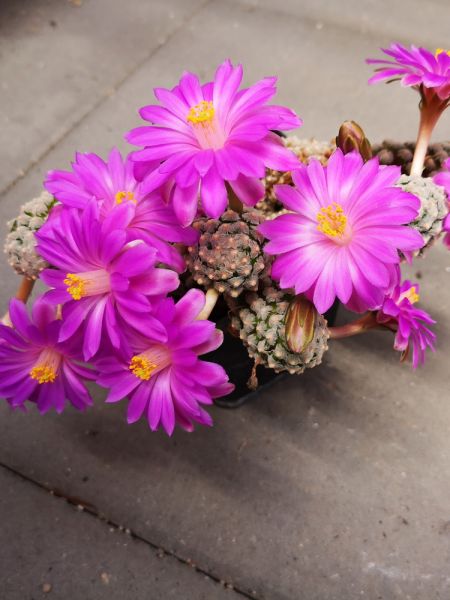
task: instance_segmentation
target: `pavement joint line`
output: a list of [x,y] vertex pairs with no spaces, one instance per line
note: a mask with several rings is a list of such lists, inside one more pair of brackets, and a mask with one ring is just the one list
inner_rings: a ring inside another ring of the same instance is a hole
[[30,161],[17,175],[14,179],[5,185],[0,191],[0,198],[7,193],[21,180],[26,177],[31,170],[49,155],[50,152],[57,146],[80,125],[98,108],[120,89],[120,87],[154,56],[177,34],[210,4],[213,0],[205,0],[190,14],[188,18],[183,19],[177,27],[176,27],[154,48],[140,61],[133,66],[101,96],[77,119],[63,132],[44,150],[35,158]]
[[[275,15],[284,17],[315,26],[319,23],[325,26],[355,33],[370,38],[379,39],[380,35],[386,36],[385,32],[381,30],[379,32],[369,28],[363,31],[356,26],[344,24],[335,20],[324,18],[322,16],[312,17],[308,15],[300,15],[281,9],[273,9],[266,6],[248,4],[243,0],[227,0],[236,6],[242,8],[246,12],[251,12],[256,11],[270,15]],[[399,32],[395,37],[396,42],[400,43],[407,46],[411,43],[411,38],[402,36]],[[374,52],[379,49],[379,46],[375,46]],[[211,0],[215,3],[220,2],[220,0]]]
[[175,559],[180,563],[192,569],[225,588],[226,590],[249,600],[265,600],[261,597],[259,598],[255,594],[249,593],[222,578],[216,574],[209,571],[199,565],[191,559],[187,559],[179,555],[174,550],[168,550],[137,533],[131,529],[120,525],[103,514],[94,506],[77,497],[67,495],[60,490],[52,488],[48,485],[30,477],[18,470],[0,461],[0,467],[26,482],[31,484],[46,492],[50,495],[64,500],[71,506],[93,518],[95,518],[118,531],[132,538],[149,546],[154,550]]

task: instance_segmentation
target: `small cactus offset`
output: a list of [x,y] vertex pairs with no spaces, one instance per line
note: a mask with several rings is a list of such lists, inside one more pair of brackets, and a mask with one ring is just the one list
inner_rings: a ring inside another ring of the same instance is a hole
[[7,225],[9,232],[5,240],[4,250],[7,255],[9,263],[18,274],[26,276],[31,279],[37,279],[41,271],[48,266],[48,263],[36,253],[36,245],[35,232],[39,230],[47,219],[50,211],[56,202],[52,195],[44,190],[39,196],[28,202],[21,207],[19,215],[14,219],[8,222]]
[[192,277],[196,283],[206,289],[214,288],[219,292],[235,297],[239,296],[244,290],[258,290],[258,280],[265,267],[265,259],[263,253],[262,246],[264,239],[262,235],[256,231],[256,227],[265,219],[258,210],[246,210],[241,214],[228,209],[219,219],[200,218],[194,224],[200,234],[198,245],[188,247],[187,265]]
[[444,188],[435,184],[431,178],[416,176],[402,175],[399,180],[397,185],[405,191],[415,195],[420,199],[421,205],[419,213],[417,217],[410,225],[420,232],[425,242],[425,246],[417,254],[422,255],[425,249],[429,247],[441,234],[443,227],[443,222],[448,212],[448,203],[446,194]]
[[301,352],[292,351],[286,335],[286,315],[294,296],[277,288],[274,283],[266,278],[261,294],[251,293],[246,295],[247,308],[236,308],[232,317],[232,327],[239,333],[239,337],[247,348],[249,355],[254,358],[256,363],[264,365],[278,372],[286,371],[292,374],[302,374],[306,368],[311,368],[320,364],[324,353],[328,348],[327,342],[329,335],[326,319],[315,310],[314,329],[307,344],[302,347]]

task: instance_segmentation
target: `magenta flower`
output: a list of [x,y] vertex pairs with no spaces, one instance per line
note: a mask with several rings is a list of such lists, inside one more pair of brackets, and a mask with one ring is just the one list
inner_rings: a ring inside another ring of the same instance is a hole
[[450,212],[446,217],[443,223],[444,239],[443,238],[444,243],[449,250],[450,250]]
[[385,295],[398,281],[399,251],[411,251],[423,246],[423,239],[417,231],[405,226],[417,216],[420,203],[418,198],[393,186],[401,174],[398,167],[380,167],[376,158],[364,163],[358,152],[344,155],[338,148],[330,158],[327,168],[314,160],[293,172],[294,187],[283,185],[277,186],[278,199],[292,212],[260,224],[259,229],[270,241],[265,248],[266,253],[278,255],[272,267],[272,276],[280,281],[281,288],[294,288],[297,294],[304,293],[311,299],[320,313],[324,313],[333,303],[336,297],[350,308],[358,312],[380,307]]
[[142,239],[157,250],[158,261],[164,263],[181,273],[186,267],[180,253],[167,242],[178,242],[189,245],[196,242],[197,234],[193,229],[180,227],[172,208],[165,203],[159,191],[149,194],[143,193],[141,183],[136,180],[133,174],[133,163],[129,155],[124,161],[117,148],[112,148],[107,163],[94,153],[85,154],[77,153],[75,161],[72,165],[73,171],[49,171],[45,183],[45,188],[66,206],[81,209],[94,197],[100,203],[100,216],[102,220],[112,211],[121,206],[123,225],[127,230],[128,240]]
[[434,183],[443,187],[444,187],[446,193],[449,198],[450,196],[450,158],[447,158],[444,164],[444,169],[435,175],[433,179]]
[[[249,88],[239,90],[243,74],[241,65],[234,67],[228,59],[217,70],[213,82],[201,85],[197,76],[189,72],[184,73],[178,85],[172,89],[156,88],[153,92],[162,105],[145,107],[140,110],[141,117],[155,125],[136,128],[127,134],[126,139],[131,143],[145,148],[134,153],[133,158],[139,164],[148,162],[151,172],[144,181],[143,188],[147,193],[166,183],[171,189],[170,195],[176,215],[182,225],[190,225],[197,212],[199,194],[204,212],[213,219],[219,217],[227,207],[227,191],[225,183],[229,184],[241,201],[251,207],[263,197],[264,189],[260,180],[265,174],[266,167],[287,171],[297,167],[298,161],[271,130],[276,129],[286,130],[301,126],[301,120],[288,108],[264,105],[276,92],[274,77],[265,78]],[[160,166],[153,169],[156,160]]]
[[222,367],[214,363],[199,360],[197,356],[216,349],[222,342],[222,333],[215,329],[215,324],[206,320],[195,320],[205,304],[205,295],[200,291],[192,288],[176,305],[171,298],[163,299],[154,313],[167,332],[167,341],[163,343],[150,337],[130,332],[128,348],[122,353],[96,361],[99,372],[98,384],[110,389],[106,402],[116,402],[128,396],[128,423],[134,423],[145,413],[151,430],[157,430],[161,425],[170,436],[177,422],[185,430],[192,431],[194,422],[211,425],[211,417],[200,405],[212,403],[212,399],[230,393],[234,386],[228,382],[228,378]]
[[21,408],[27,399],[36,403],[40,412],[44,413],[54,407],[59,414],[63,410],[67,399],[75,408],[82,410],[92,404],[92,400],[82,380],[93,380],[96,376],[96,372],[80,364],[80,352],[72,342],[58,342],[62,321],[55,319],[55,309],[41,297],[35,303],[32,310],[32,320],[30,320],[24,304],[16,299],[11,300],[9,313],[13,328],[0,324],[0,396],[6,399],[13,408]]
[[421,99],[419,106],[420,110],[420,122],[415,151],[410,174],[421,176],[426,154],[433,130],[441,115],[449,105],[450,99],[450,51],[438,48],[434,54],[423,48],[417,48],[413,46],[409,49],[399,44],[391,44],[390,48],[382,51],[394,60],[367,59],[367,63],[379,65],[378,73],[369,79],[369,83],[376,83],[380,81],[400,79],[403,86],[411,87],[419,92]]
[[[446,170],[444,170],[435,175],[433,179],[435,184],[442,186],[445,190],[448,198],[450,198],[450,157],[445,162],[445,166]],[[444,243],[450,250],[450,212],[446,217],[443,224],[443,230],[445,234],[444,239]]]
[[397,287],[385,299],[381,308],[377,315],[378,322],[393,326],[396,330],[394,348],[403,353],[403,359],[408,355],[410,349],[412,349],[413,369],[424,363],[426,349],[429,348],[434,351],[436,336],[426,325],[436,323],[427,312],[413,307],[419,300],[419,286],[407,280]]
[[409,49],[397,43],[392,43],[389,49],[381,50],[393,60],[377,59],[366,59],[367,64],[379,65],[378,72],[369,79],[369,84],[387,80],[400,79],[403,86],[418,89],[422,86],[434,92],[443,101],[450,99],[450,52],[442,49],[436,50],[435,54],[426,49],[412,45]]
[[46,297],[55,304],[63,304],[63,322],[59,336],[60,342],[68,339],[85,323],[83,350],[86,361],[98,351],[103,332],[115,347],[119,347],[121,342],[121,323],[125,322],[130,326],[153,336],[160,341],[165,341],[166,334],[159,321],[152,316],[150,299],[167,293],[177,288],[179,281],[175,271],[155,267],[156,251],[141,241],[126,242],[126,231],[117,227],[115,210],[101,223],[97,201],[91,200],[83,211],[68,209],[61,212],[56,219],[50,218],[37,234],[39,254],[53,266],[40,274],[43,281],[53,289],[46,293]]
[[389,81],[399,79],[403,86],[411,87],[419,92],[421,97],[420,107],[420,122],[415,151],[411,168],[410,175],[421,176],[428,146],[435,126],[444,110],[449,106],[450,96],[450,52],[442,49],[437,49],[434,55],[426,49],[413,46],[409,49],[396,43],[391,45],[390,49],[383,49],[384,53],[394,60],[376,59],[367,59],[368,64],[380,65],[375,75],[368,80],[370,84],[385,80]]

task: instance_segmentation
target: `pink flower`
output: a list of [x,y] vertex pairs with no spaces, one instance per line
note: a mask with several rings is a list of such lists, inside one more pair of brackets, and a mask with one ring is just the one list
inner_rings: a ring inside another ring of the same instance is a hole
[[83,410],[92,404],[92,399],[84,384],[84,380],[95,380],[96,372],[81,364],[82,356],[75,342],[58,342],[62,321],[56,318],[55,309],[41,296],[33,305],[31,320],[23,303],[16,299],[11,300],[9,313],[13,328],[0,324],[0,396],[6,399],[13,408],[21,408],[27,400],[35,402],[40,412],[44,413],[53,408],[59,413],[64,409],[67,399],[76,409]]
[[243,203],[252,207],[264,196],[264,189],[260,180],[265,174],[266,167],[287,171],[297,167],[298,161],[271,130],[278,129],[285,130],[297,127],[302,123],[294,112],[281,106],[267,106],[266,102],[276,93],[275,77],[266,77],[251,87],[239,90],[243,74],[241,65],[234,67],[228,59],[217,70],[213,82],[201,85],[197,76],[187,71],[174,89],[155,88],[155,95],[162,105],[146,106],[140,110],[141,117],[155,125],[135,128],[125,136],[130,143],[145,148],[134,153],[133,158],[142,169],[148,163],[150,174],[144,179],[143,188],[147,194],[165,184],[169,188],[171,201],[180,223],[185,226],[191,223],[197,212],[199,194],[204,212],[212,218],[217,218],[225,211],[228,199],[227,182]]
[[427,312],[413,307],[419,300],[419,285],[406,280],[401,285],[396,287],[385,299],[381,308],[377,315],[378,322],[393,326],[396,330],[394,348],[403,353],[404,359],[412,348],[413,369],[425,362],[425,352],[428,347],[434,351],[436,336],[426,325],[436,323]]
[[[444,187],[448,198],[450,198],[450,157],[445,162],[445,166],[446,170],[442,171],[435,175],[433,179],[436,184]],[[443,224],[443,230],[445,234],[444,239],[444,243],[450,251],[450,212],[446,217]]]
[[450,51],[439,49],[433,54],[429,50],[412,45],[409,49],[397,43],[392,43],[389,49],[381,49],[384,53],[394,60],[372,59],[365,60],[369,64],[380,65],[376,74],[369,79],[369,84],[387,80],[400,79],[403,86],[419,89],[421,86],[435,93],[439,99],[444,101],[450,99]]
[[116,348],[121,345],[121,326],[124,322],[140,331],[146,331],[164,342],[165,332],[159,321],[153,317],[151,299],[162,296],[178,287],[179,282],[177,274],[171,270],[156,267],[156,251],[142,241],[126,242],[126,232],[117,226],[115,210],[104,220],[100,222],[98,203],[94,199],[89,202],[84,210],[64,209],[55,219],[51,219],[36,233],[38,253],[53,266],[41,273],[42,280],[53,289],[45,294],[52,303],[63,305],[63,322],[59,336],[60,341],[68,340],[84,324],[83,352],[86,360],[94,356],[100,347],[104,334]]
[[192,288],[176,305],[170,297],[162,300],[155,312],[155,317],[159,319],[167,334],[167,340],[163,343],[150,337],[130,332],[127,346],[123,353],[100,359],[96,362],[99,372],[98,384],[110,389],[106,402],[116,402],[128,396],[128,422],[133,423],[145,415],[152,430],[157,430],[161,425],[170,436],[177,422],[185,430],[192,431],[194,422],[211,425],[211,418],[201,405],[212,403],[212,399],[229,393],[234,389],[222,367],[214,363],[199,360],[198,356],[216,349],[222,342],[222,333],[215,329],[215,324],[206,320],[195,320],[205,304],[205,295],[200,291]]
[[181,273],[185,268],[185,263],[179,252],[167,242],[179,242],[185,244],[194,244],[197,239],[197,234],[193,229],[180,226],[171,206],[165,203],[160,192],[144,193],[140,182],[135,179],[133,172],[133,163],[128,155],[124,161],[118,149],[113,147],[106,162],[94,153],[77,153],[75,161],[72,166],[73,171],[49,171],[45,183],[45,188],[67,207],[83,209],[93,197],[99,202],[99,214],[102,221],[112,211],[118,212],[117,219],[121,219],[122,226],[126,228],[128,240],[142,239],[157,250],[158,261],[164,263]]
[[443,223],[443,231],[445,232],[444,239],[443,238],[444,243],[450,251],[450,214],[448,214]]
[[387,292],[398,282],[399,251],[411,251],[422,247],[424,242],[420,234],[407,226],[417,215],[421,203],[418,198],[393,186],[400,176],[400,169],[396,167],[380,167],[376,158],[364,163],[358,152],[344,155],[339,149],[334,152],[325,168],[316,159],[293,172],[294,187],[283,185],[277,186],[278,198],[291,213],[280,216],[259,226],[259,230],[271,241],[264,247],[267,253],[277,255],[272,268],[273,277],[280,280],[281,288],[294,288],[297,294],[304,293],[311,299],[320,313],[324,313],[333,303],[336,297],[351,309],[359,312],[380,307]]

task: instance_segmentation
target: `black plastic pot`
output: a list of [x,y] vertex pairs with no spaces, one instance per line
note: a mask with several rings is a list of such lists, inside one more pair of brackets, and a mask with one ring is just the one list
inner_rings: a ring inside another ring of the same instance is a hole
[[[228,331],[227,305],[219,303],[210,317],[224,333],[224,342],[217,350],[208,354],[204,358],[222,365],[229,376],[230,381],[235,385],[235,390],[227,396],[214,400],[215,405],[224,408],[237,408],[256,396],[259,391],[266,389],[276,381],[290,375],[286,373],[275,373],[273,370],[260,365],[257,368],[257,376],[259,384],[257,390],[250,390],[247,383],[251,375],[254,364],[241,340],[231,335]],[[335,323],[339,303],[336,302],[325,315],[330,327]]]

